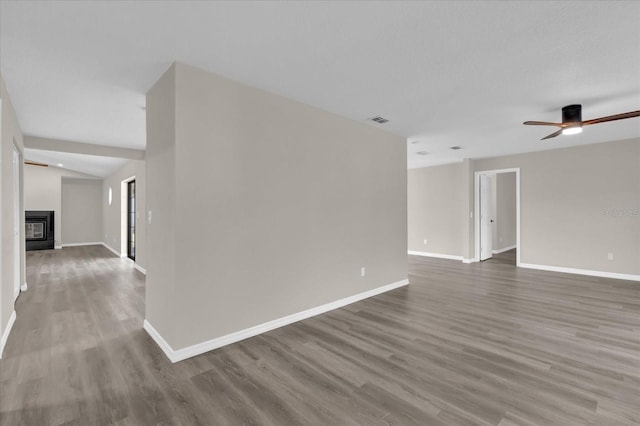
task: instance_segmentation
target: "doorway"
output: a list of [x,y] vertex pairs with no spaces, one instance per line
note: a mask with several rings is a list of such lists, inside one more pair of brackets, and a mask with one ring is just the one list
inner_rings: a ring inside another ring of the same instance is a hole
[[136,181],[132,180],[127,183],[127,257],[135,262],[136,244]]
[[480,261],[486,260],[492,257],[493,247],[493,227],[494,223],[493,200],[493,175],[483,174],[480,177]]
[[[475,247],[474,261],[480,261],[491,259],[494,254],[498,254],[515,249],[515,262],[516,266],[520,265],[521,252],[520,247],[520,168],[489,170],[475,172],[474,187],[474,209]],[[515,178],[515,184],[511,181],[515,188],[513,196],[515,196],[515,241],[503,237],[496,227],[496,213],[500,211],[502,207],[498,208],[496,197],[500,197],[497,183],[506,177]],[[511,176],[507,175],[513,173]]]

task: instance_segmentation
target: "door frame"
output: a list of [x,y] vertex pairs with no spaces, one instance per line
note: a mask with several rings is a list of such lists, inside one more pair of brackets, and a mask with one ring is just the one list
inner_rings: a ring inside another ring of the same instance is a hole
[[516,266],[520,268],[521,262],[521,196],[520,173],[520,168],[508,168],[506,169],[501,169],[477,171],[474,174],[474,257],[473,261],[478,262],[480,258],[480,247],[481,243],[480,238],[480,175],[489,175],[516,172],[516,256]]
[[[128,251],[128,217],[127,219],[128,211],[128,183],[137,179],[135,175],[127,178],[121,181],[120,192],[120,208],[121,212],[120,229],[121,234],[120,243],[120,257],[130,260],[135,263],[136,262],[127,257]],[[137,226],[137,217],[136,219],[136,228]],[[136,214],[137,216],[137,209]]]
[[[136,179],[127,182],[127,219],[126,223],[127,233],[127,238],[126,245],[127,247],[126,254],[128,258],[135,262],[136,258],[136,248],[137,220],[137,190]],[[133,242],[134,246],[133,254],[131,254],[131,228],[133,228],[133,232],[134,240]],[[133,198],[134,202],[133,207],[133,212],[132,211],[132,206],[130,192],[131,186],[133,189]],[[133,220],[133,224],[131,223],[132,213],[133,213]]]
[[22,287],[21,272],[21,246],[20,242],[21,230],[21,223],[20,186],[20,165],[21,157],[19,149],[14,144],[12,148],[12,156],[13,202],[13,212],[14,220],[12,231],[14,239],[13,243],[14,259],[14,263],[13,267],[14,271],[13,277],[14,297],[14,302],[19,295]]

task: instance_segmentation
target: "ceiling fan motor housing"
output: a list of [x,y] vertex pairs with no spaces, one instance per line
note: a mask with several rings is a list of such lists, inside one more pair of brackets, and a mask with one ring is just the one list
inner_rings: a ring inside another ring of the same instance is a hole
[[581,105],[577,104],[569,105],[562,108],[562,123],[582,122]]

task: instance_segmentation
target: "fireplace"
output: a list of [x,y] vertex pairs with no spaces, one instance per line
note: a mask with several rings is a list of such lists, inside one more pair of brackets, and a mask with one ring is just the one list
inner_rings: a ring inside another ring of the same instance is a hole
[[25,227],[26,251],[35,250],[54,249],[54,211],[25,211]]

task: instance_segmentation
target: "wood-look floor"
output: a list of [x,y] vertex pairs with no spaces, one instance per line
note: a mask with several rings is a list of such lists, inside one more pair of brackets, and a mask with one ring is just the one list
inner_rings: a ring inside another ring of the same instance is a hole
[[7,425],[386,425],[636,425],[640,423],[640,283],[519,269],[514,268],[510,252],[483,263],[466,265],[456,261],[409,256],[411,285],[172,365],[142,329],[144,306],[144,276],[101,246],[28,253],[27,262],[28,289],[17,301],[17,319],[0,364],[0,424]]

